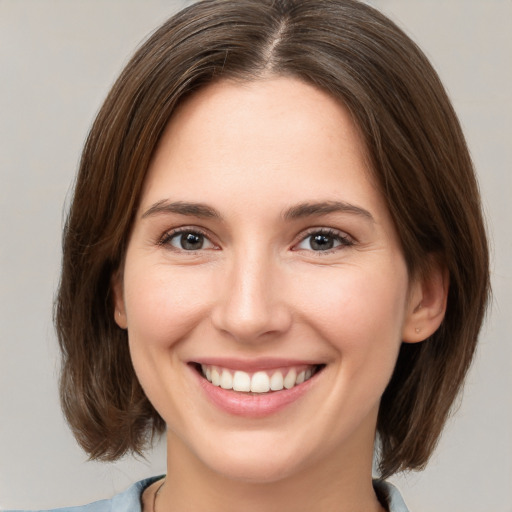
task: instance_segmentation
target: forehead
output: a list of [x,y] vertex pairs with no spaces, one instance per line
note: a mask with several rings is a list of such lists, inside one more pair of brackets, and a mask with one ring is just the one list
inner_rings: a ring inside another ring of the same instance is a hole
[[247,82],[219,81],[202,89],[183,102],[172,117],[156,150],[145,183],[142,202],[146,205],[165,198],[165,194],[179,193],[185,196],[177,199],[208,202],[219,191],[232,201],[231,194],[236,191],[248,203],[257,195],[272,199],[273,203],[304,201],[304,194],[309,195],[308,200],[344,200],[348,194],[352,200],[366,196],[365,200],[375,203],[382,203],[366,162],[364,144],[348,110],[336,99],[318,88],[297,79],[281,77]]
[[178,143],[194,133],[207,137],[208,146],[218,147],[219,152],[242,139],[245,144],[252,141],[254,146],[272,149],[278,144],[287,143],[291,154],[299,153],[305,132],[315,132],[317,136],[311,142],[323,141],[330,152],[340,148],[336,143],[341,139],[345,141],[344,156],[349,152],[356,158],[360,158],[364,149],[364,145],[357,128],[347,108],[337,99],[320,89],[299,79],[288,77],[275,77],[250,81],[220,80],[198,91],[179,105],[168,124],[161,141],[160,145]]

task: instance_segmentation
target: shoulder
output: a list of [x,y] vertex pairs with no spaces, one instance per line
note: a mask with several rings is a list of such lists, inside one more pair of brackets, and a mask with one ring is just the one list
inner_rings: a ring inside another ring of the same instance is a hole
[[[93,502],[89,504],[81,506],[67,507],[48,510],[40,510],[31,512],[128,512],[141,512],[141,498],[143,491],[162,476],[156,476],[139,481],[121,493],[112,498]],[[18,511],[8,510],[4,512],[24,512]]]
[[406,505],[398,489],[393,485],[383,480],[374,480],[373,484],[375,491],[382,503],[387,505],[389,512],[410,512]]

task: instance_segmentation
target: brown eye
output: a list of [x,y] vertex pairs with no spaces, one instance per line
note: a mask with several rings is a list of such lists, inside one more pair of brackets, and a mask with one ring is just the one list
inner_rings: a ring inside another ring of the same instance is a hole
[[167,235],[162,242],[163,245],[169,245],[175,249],[185,251],[196,251],[204,249],[209,249],[214,247],[213,243],[204,235],[202,233],[194,231],[179,231]]
[[317,234],[309,237],[309,244],[312,250],[326,250],[330,249],[334,247],[335,241],[333,237],[327,235],[321,234]]
[[304,250],[309,250],[317,252],[323,252],[338,248],[338,247],[349,246],[353,245],[353,242],[345,235],[343,233],[331,230],[319,231],[313,232],[308,235],[297,245],[297,249]]

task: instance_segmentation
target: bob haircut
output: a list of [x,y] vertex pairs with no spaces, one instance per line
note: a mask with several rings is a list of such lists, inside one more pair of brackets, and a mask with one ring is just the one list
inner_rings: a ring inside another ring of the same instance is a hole
[[488,249],[477,184],[461,127],[438,76],[420,49],[392,22],[373,8],[355,0],[203,0],[181,11],[153,33],[132,58],[116,82],[98,114],[85,144],[63,240],[63,267],[54,314],[63,362],[60,387],[63,410],[78,442],[92,459],[114,460],[129,452],[141,453],[156,433],[162,433],[166,425],[144,394],[131,364],[126,333],[115,324],[111,280],[122,264],[147,169],[163,131],[178,105],[195,91],[219,80],[255,81],[275,76],[295,77],[324,90],[348,108],[364,142],[370,167],[391,214],[401,242],[410,275],[426,275],[433,258],[448,269],[450,284],[446,315],[438,331],[422,343],[402,344],[394,373],[382,397],[377,427],[381,477],[386,477],[400,470],[423,468],[432,452],[473,357],[489,294]]

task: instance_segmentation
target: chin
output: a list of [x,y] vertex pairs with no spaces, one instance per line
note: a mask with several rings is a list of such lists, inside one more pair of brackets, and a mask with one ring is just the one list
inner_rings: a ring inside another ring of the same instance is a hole
[[196,456],[200,463],[214,473],[226,479],[254,484],[269,484],[277,482],[298,473],[308,465],[308,461],[312,458],[307,455],[308,451],[301,447],[290,444],[286,445],[281,439],[269,438],[268,433],[262,433],[258,435],[250,435],[244,434],[231,434],[226,442],[219,441],[215,448],[207,443],[201,451],[200,446],[196,446]]
[[250,484],[269,484],[276,483],[285,479],[298,471],[297,464],[291,463],[287,460],[275,460],[275,458],[261,457],[257,456],[251,457],[227,457],[222,461],[216,461],[210,466],[213,471],[227,479]]

